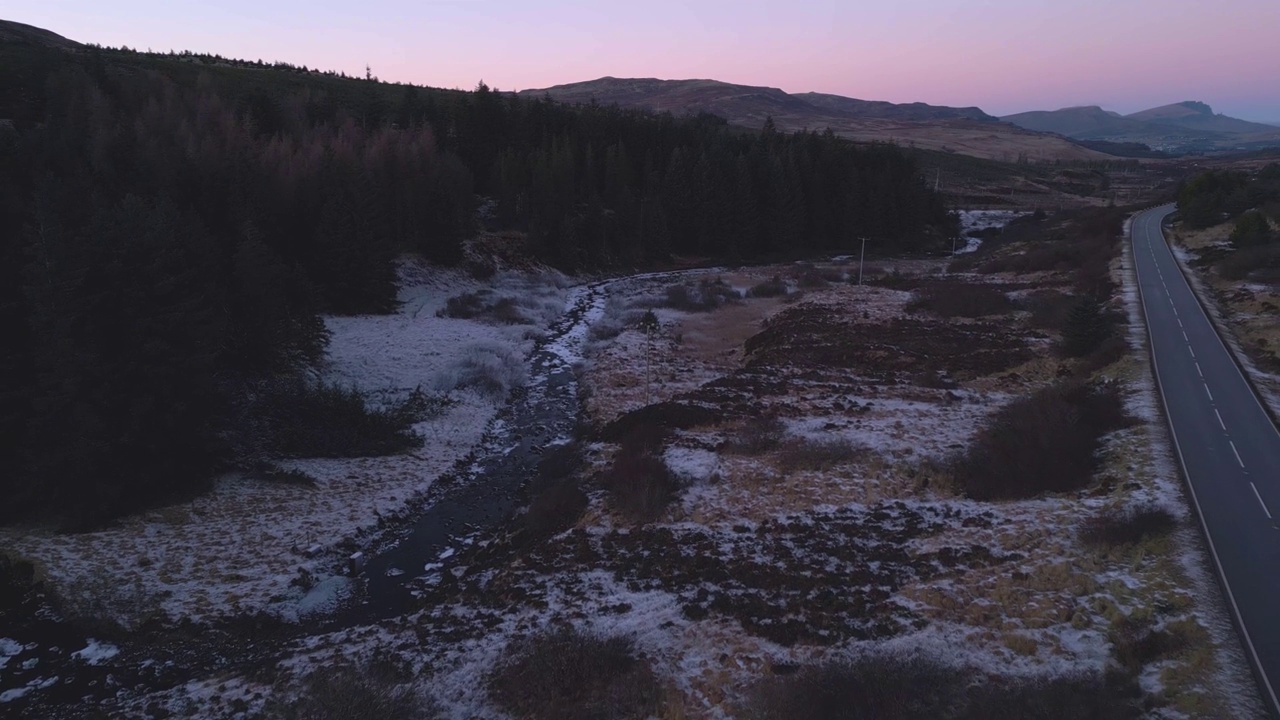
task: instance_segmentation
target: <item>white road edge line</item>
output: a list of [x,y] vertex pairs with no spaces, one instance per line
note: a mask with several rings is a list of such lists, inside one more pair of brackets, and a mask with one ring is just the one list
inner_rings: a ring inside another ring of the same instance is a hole
[[1272,515],[1261,497],[1259,492],[1253,482],[1249,482],[1250,486],[1255,496],[1269,520],[1273,519]]
[[[1153,377],[1165,408],[1166,423],[1169,428],[1183,473],[1205,537],[1228,600],[1247,649],[1253,660],[1253,665],[1258,671],[1257,676],[1261,679],[1266,698],[1270,700],[1270,709],[1273,713],[1280,710],[1280,701],[1269,679],[1263,671],[1257,651],[1245,625],[1229,581],[1223,572],[1221,560],[1206,522],[1194,486],[1186,469],[1185,457],[1172,420],[1167,411],[1168,405],[1163,386],[1160,381],[1158,361],[1154,349],[1154,340],[1152,335],[1144,297],[1141,288],[1141,278],[1135,253],[1134,262],[1134,274],[1138,281],[1137,287],[1148,336],[1148,347],[1154,372]],[[1130,244],[1131,250],[1136,240],[1135,228],[1131,226],[1130,235]],[[1155,257],[1153,247],[1150,241],[1150,221],[1147,220],[1148,244],[1152,251],[1153,261]],[[1261,408],[1261,401],[1255,398]],[[1150,212],[1153,208],[1143,212]]]

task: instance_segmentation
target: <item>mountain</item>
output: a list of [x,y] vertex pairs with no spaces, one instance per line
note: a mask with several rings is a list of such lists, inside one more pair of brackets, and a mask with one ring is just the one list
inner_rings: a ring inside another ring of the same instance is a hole
[[1185,128],[1197,131],[1233,134],[1265,133],[1274,132],[1274,128],[1265,124],[1246,121],[1215,113],[1209,105],[1200,102],[1186,101],[1147,110],[1126,116],[1131,119]]
[[1155,149],[1179,153],[1262,147],[1280,145],[1280,134],[1275,127],[1215,114],[1209,104],[1193,101],[1185,101],[1124,115],[1105,110],[1097,106],[1074,107],[1051,111],[1034,111],[1005,116],[1000,119],[1027,129],[1055,133],[1080,141],[1103,141],[1115,143],[1143,143]]
[[1051,111],[1033,111],[1002,117],[1003,120],[1028,129],[1059,134],[1079,139],[1106,139],[1134,132],[1143,133],[1148,129],[1143,123],[1125,118],[1117,113],[1107,111],[1098,106],[1080,106]]
[[919,121],[950,119],[994,120],[997,119],[976,107],[961,108],[942,106],[935,106],[919,102],[896,104],[883,101],[872,101],[856,99],[838,95],[810,92],[791,96],[804,100],[815,107],[851,114],[856,116]]
[[1034,132],[1000,121],[975,107],[961,108],[914,103],[901,104],[863,100],[822,93],[789,94],[778,88],[740,85],[707,79],[673,80],[604,77],[594,80],[521,91],[519,95],[548,96],[563,103],[576,104],[595,103],[682,115],[706,112],[723,118],[734,125],[758,130],[770,116],[778,128],[785,131],[831,129],[835,134],[860,142],[891,142],[909,146],[999,160],[1072,160],[1105,159],[1107,155],[1088,149],[1063,138]]
[[50,31],[21,23],[0,19],[0,42],[36,45],[52,48],[71,49],[81,47],[80,43],[75,42]]

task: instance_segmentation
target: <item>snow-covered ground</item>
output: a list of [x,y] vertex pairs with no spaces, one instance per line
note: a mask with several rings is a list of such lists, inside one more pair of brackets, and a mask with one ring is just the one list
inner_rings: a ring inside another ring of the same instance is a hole
[[[559,626],[624,637],[673,691],[671,717],[728,719],[756,682],[777,669],[869,654],[925,657],[994,677],[1054,677],[1113,668],[1112,631],[1125,617],[1150,618],[1187,635],[1191,647],[1146,666],[1136,681],[1149,698],[1164,700],[1152,717],[1251,717],[1258,712],[1249,676],[1190,525],[1142,351],[1142,327],[1129,291],[1131,356],[1106,370],[1126,387],[1126,407],[1141,422],[1107,436],[1102,475],[1107,487],[1028,501],[985,503],[965,499],[943,483],[936,464],[969,440],[985,418],[1007,401],[1054,379],[1055,363],[1041,358],[949,390],[851,376],[833,379],[815,371],[789,374],[787,394],[757,393],[749,399],[757,411],[782,410],[786,442],[845,440],[857,451],[828,469],[790,468],[779,454],[746,455],[725,449],[741,420],[678,433],[661,454],[669,468],[687,483],[682,495],[653,525],[631,527],[614,516],[598,494],[575,529],[529,551],[511,566],[468,567],[476,558],[444,557],[441,574],[456,579],[457,593],[402,619],[304,639],[277,670],[300,679],[316,668],[375,660],[404,662],[421,693],[433,697],[449,718],[507,718],[489,697],[485,680],[515,640]],[[754,299],[703,314],[657,308],[662,331],[652,340],[634,329],[635,311],[655,303],[663,280],[617,283],[609,301],[593,310],[595,326],[583,366],[591,416],[603,423],[647,404],[671,399],[716,403],[704,386],[727,380],[763,381],[740,372],[749,361],[742,342],[796,303],[827,308],[872,327],[902,315],[909,292],[842,285],[808,291],[802,300]],[[1183,525],[1169,540],[1104,551],[1081,547],[1075,533],[1083,519],[1106,509],[1149,504],[1166,507]],[[220,718],[239,700],[252,711],[273,691],[261,681],[223,677],[198,681],[151,699],[177,712]],[[788,578],[818,578],[818,586],[837,589],[840,603],[808,607],[788,593]],[[807,641],[783,643],[771,629],[795,615]],[[707,592],[721,603],[717,612],[690,614]],[[588,452],[598,468],[608,461],[609,448],[597,444]],[[729,275],[729,285],[747,287],[763,278]]]
[[[375,458],[294,460],[286,463],[317,480],[312,488],[249,479],[235,474],[219,478],[213,491],[190,502],[128,517],[106,530],[73,535],[13,528],[0,529],[0,546],[5,554],[29,561],[70,609],[130,628],[152,618],[203,620],[263,611],[288,619],[321,609],[345,588],[331,577],[341,570],[335,547],[374,528],[382,518],[400,512],[477,444],[502,399],[464,386],[449,392],[453,402],[443,414],[414,427],[426,439],[422,449],[403,455]],[[407,261],[401,265],[401,309],[392,315],[326,318],[332,337],[322,378],[359,389],[376,402],[397,400],[419,387],[428,391],[455,386],[458,368],[480,356],[514,359],[517,371],[541,331],[565,309],[566,279],[552,272],[507,273],[480,283],[464,273]],[[532,324],[506,325],[436,316],[452,296],[487,289],[496,297],[513,297]]]
[[966,246],[957,250],[957,254],[969,253],[977,250],[982,242],[980,238],[970,237],[969,233],[995,228],[1000,228],[1017,218],[1028,213],[1022,211],[1008,210],[958,210],[961,236],[966,239]]

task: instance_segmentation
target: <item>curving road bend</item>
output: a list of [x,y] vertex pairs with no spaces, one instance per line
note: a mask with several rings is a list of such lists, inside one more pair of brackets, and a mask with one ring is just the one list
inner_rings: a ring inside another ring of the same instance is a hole
[[1164,238],[1161,223],[1175,209],[1170,204],[1135,215],[1130,231],[1137,275],[1148,326],[1156,375],[1177,450],[1232,612],[1261,687],[1263,699],[1273,715],[1280,716],[1277,691],[1280,687],[1280,434],[1201,307]]

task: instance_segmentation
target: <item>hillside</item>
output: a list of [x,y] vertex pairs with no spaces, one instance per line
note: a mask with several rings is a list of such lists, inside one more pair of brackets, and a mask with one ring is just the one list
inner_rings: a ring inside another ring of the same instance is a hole
[[1068,140],[1003,123],[975,107],[957,108],[917,103],[897,104],[816,93],[790,94],[776,88],[739,85],[712,80],[687,80],[633,79],[606,77],[595,80],[521,91],[520,96],[548,96],[566,104],[599,104],[671,113],[677,115],[711,113],[736,126],[759,129],[770,116],[781,131],[830,128],[837,136],[860,142],[890,142],[905,146],[997,160],[1105,160],[1111,156],[1075,144]]
[[21,23],[0,19],[0,43],[12,43],[34,45],[52,48],[70,49],[80,47],[80,44],[50,31]]
[[1156,150],[1177,153],[1202,152],[1259,148],[1280,145],[1280,132],[1274,127],[1214,113],[1210,106],[1202,102],[1185,101],[1123,115],[1095,106],[1073,107],[1050,111],[1032,111],[1001,117],[1004,121],[1035,131],[1057,133],[1076,140],[1145,144]]

